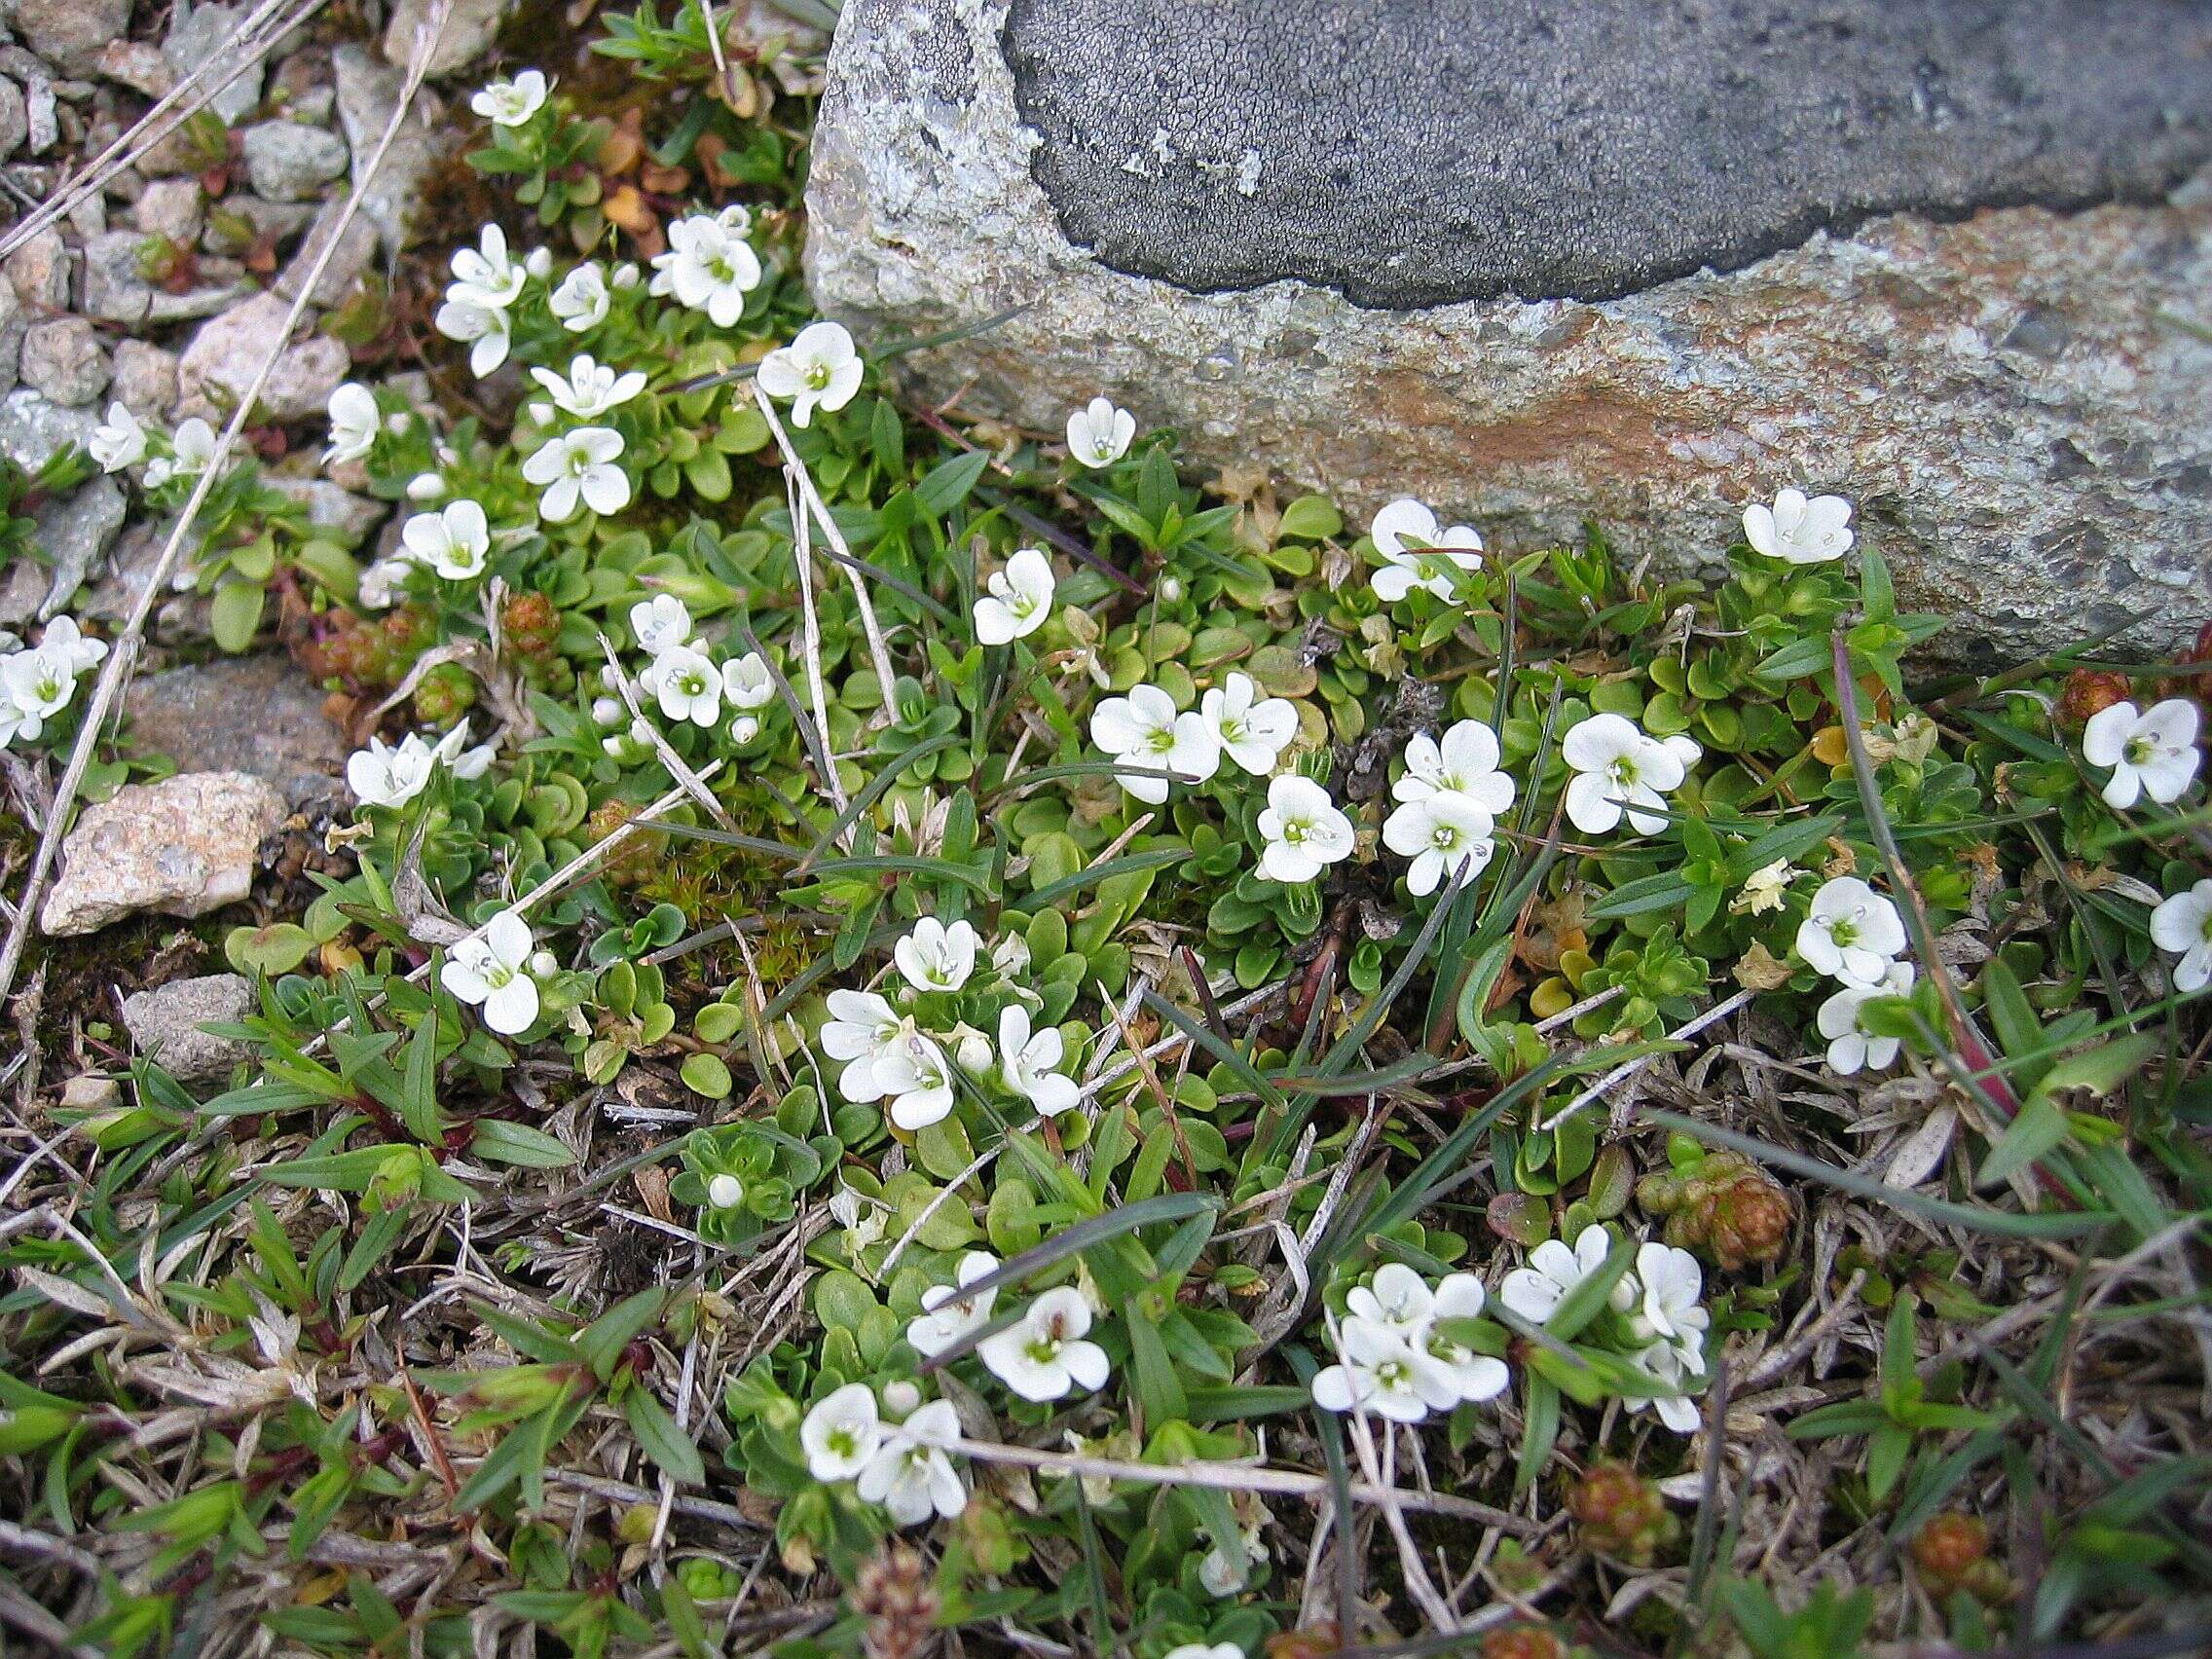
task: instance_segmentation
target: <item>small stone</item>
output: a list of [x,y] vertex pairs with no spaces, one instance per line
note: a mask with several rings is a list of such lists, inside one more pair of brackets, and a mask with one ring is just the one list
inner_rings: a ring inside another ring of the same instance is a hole
[[134,218],[139,230],[147,235],[164,237],[187,249],[199,240],[204,219],[204,194],[198,180],[187,177],[155,180],[146,184],[134,207]]
[[60,406],[33,388],[19,387],[0,398],[0,451],[27,472],[35,472],[68,443],[85,444],[98,420],[92,412]]
[[[426,73],[432,76],[449,75],[475,62],[491,49],[514,0],[456,0],[430,58]],[[411,61],[417,41],[432,5],[432,0],[395,0],[383,42],[385,56],[394,65],[403,67]]]
[[287,813],[283,795],[266,781],[238,771],[181,774],[151,785],[127,785],[108,800],[88,807],[63,843],[62,873],[41,907],[41,927],[50,938],[90,933],[145,909],[190,918],[243,899],[250,889],[261,840],[282,824]]
[[115,347],[112,396],[142,421],[165,421],[177,399],[177,354],[143,341],[126,338]]
[[[383,166],[362,194],[361,210],[376,226],[385,250],[396,254],[406,243],[408,228],[424,198],[424,183],[450,142],[450,135],[440,129],[441,105],[426,90],[419,91],[408,117],[396,133]],[[404,89],[405,71],[378,62],[364,47],[349,43],[333,51],[338,117],[347,141],[362,168],[380,141]]]
[[[227,43],[245,18],[245,6],[191,5],[188,0],[178,0],[162,51],[178,75],[189,75],[203,61],[232,50]],[[259,60],[213,96],[211,107],[228,124],[236,125],[261,101],[264,68]]]
[[61,135],[55,91],[52,81],[42,76],[33,76],[27,82],[24,89],[25,110],[25,148],[31,156],[43,155],[52,150]]
[[114,480],[98,475],[65,497],[46,501],[34,511],[38,542],[52,561],[51,572],[33,565],[44,579],[40,584],[44,591],[36,612],[45,620],[68,608],[71,599],[119,534],[126,515],[126,498]]
[[67,316],[35,323],[27,329],[21,346],[20,372],[24,383],[66,408],[91,405],[107,387],[113,374],[109,356],[93,325],[82,317]]
[[71,263],[67,247],[58,232],[50,228],[37,232],[7,259],[5,269],[9,281],[24,307],[35,313],[66,310],[68,305]]
[[106,45],[128,34],[132,0],[14,0],[5,9],[15,29],[34,53],[68,73],[92,73]]
[[344,344],[320,334],[285,346],[283,333],[290,306],[274,292],[257,295],[203,324],[186,349],[179,362],[179,413],[212,419],[245,397],[258,371],[273,350],[278,351],[276,364],[260,393],[261,406],[274,421],[293,421],[324,413],[330,395],[344,380],[351,361]]
[[312,528],[336,531],[352,545],[362,545],[384,521],[389,509],[388,504],[354,493],[327,479],[264,476],[264,485],[307,508]]
[[177,84],[178,76],[159,48],[147,41],[111,40],[103,49],[96,69],[101,76],[155,99],[165,97]]
[[256,241],[266,239],[274,248],[299,233],[313,218],[317,209],[305,203],[264,202],[251,196],[232,196],[212,204],[206,215],[206,229],[202,239],[202,247],[209,253],[235,255],[246,253]]
[[26,328],[20,302],[10,284],[0,280],[0,394],[15,388],[21,342]]
[[137,231],[116,231],[89,240],[85,248],[85,312],[92,317],[132,327],[143,325],[150,317],[155,291],[139,267],[146,238]]
[[365,212],[355,212],[341,233],[337,229],[347,204],[345,197],[335,196],[325,202],[276,285],[276,292],[288,300],[296,298],[323,248],[336,232],[339,243],[312,295],[312,303],[327,309],[342,304],[367,267],[377,248],[378,230]]
[[171,669],[134,681],[126,698],[133,749],[138,755],[166,754],[186,770],[212,765],[240,767],[276,787],[293,806],[336,793],[339,774],[350,752],[343,733],[323,715],[321,695],[284,655],[267,652]]
[[222,1078],[252,1055],[252,1047],[240,1039],[210,1034],[202,1028],[209,1024],[235,1023],[253,1012],[257,1003],[251,981],[237,974],[217,974],[174,980],[124,998],[122,1018],[140,1053],[159,1064],[180,1083],[201,1083]]
[[0,77],[0,162],[9,159],[21,147],[28,134],[28,115],[23,92],[11,80]]
[[113,1110],[121,1104],[122,1094],[120,1083],[114,1078],[101,1073],[86,1073],[70,1079],[63,1085],[60,1101],[63,1108],[71,1111],[103,1112]]
[[272,121],[248,128],[243,134],[243,155],[248,176],[257,195],[275,201],[306,201],[320,196],[323,186],[347,173],[350,157],[346,141],[327,129],[286,121]]

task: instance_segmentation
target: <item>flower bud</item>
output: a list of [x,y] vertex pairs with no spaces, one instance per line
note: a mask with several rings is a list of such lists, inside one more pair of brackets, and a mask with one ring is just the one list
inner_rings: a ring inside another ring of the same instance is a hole
[[1592,1549],[1641,1567],[1650,1566],[1658,1553],[1677,1536],[1680,1525],[1668,1510],[1656,1485],[1641,1477],[1628,1463],[1604,1460],[1592,1465],[1569,1494],[1568,1507],[1581,1526],[1584,1543]]
[[714,1175],[708,1183],[707,1194],[710,1204],[717,1209],[732,1209],[742,1202],[744,1191],[741,1181],[735,1176],[726,1172]]
[[902,1379],[888,1382],[882,1387],[881,1396],[884,1408],[894,1418],[903,1419],[912,1413],[921,1403],[921,1391],[914,1382]]
[[419,502],[425,502],[439,499],[447,494],[447,486],[443,478],[434,473],[422,473],[411,479],[406,488],[406,494],[409,499]]
[[536,977],[542,977],[555,974],[559,969],[558,958],[549,949],[539,949],[532,955],[529,966],[532,974]]
[[524,261],[524,268],[531,276],[541,280],[548,276],[552,268],[552,256],[548,248],[538,247],[531,251]]
[[624,707],[616,697],[603,695],[595,699],[590,707],[594,722],[603,728],[612,728],[622,723],[625,717]]

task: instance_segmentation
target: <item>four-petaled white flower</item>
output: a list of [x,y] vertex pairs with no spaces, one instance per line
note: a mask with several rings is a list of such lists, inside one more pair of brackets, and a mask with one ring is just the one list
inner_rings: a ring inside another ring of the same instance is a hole
[[2157,804],[2170,804],[2186,791],[2198,770],[2199,756],[2195,748],[2199,719],[2196,704],[2184,698],[2166,699],[2142,712],[2129,700],[2112,704],[2091,717],[2083,729],[2083,754],[2091,764],[2114,769],[2102,793],[2105,802],[2119,811],[2132,808],[2145,793]]
[[86,637],[74,617],[59,614],[48,624],[36,650],[63,664],[73,677],[106,659],[109,647],[105,642]]
[[1075,1108],[1080,1090],[1074,1080],[1053,1071],[1063,1059],[1064,1044],[1060,1030],[1051,1025],[1033,1032],[1029,1011],[1020,1003],[1011,1003],[1001,1010],[998,1029],[999,1076],[1009,1089],[1028,1100],[1040,1116],[1051,1118]]
[[1593,834],[1608,832],[1618,825],[1624,813],[1636,833],[1650,834],[1665,829],[1664,796],[1679,787],[1698,752],[1691,739],[1659,740],[1645,734],[1625,716],[1604,712],[1581,720],[1565,735],[1561,754],[1575,774],[1565,791],[1567,815],[1580,831]]
[[547,522],[559,524],[574,516],[580,503],[603,517],[619,512],[631,499],[631,484],[625,471],[615,463],[626,446],[620,433],[605,426],[581,426],[548,440],[525,461],[521,469],[525,480],[543,489],[539,512]]
[[705,654],[689,645],[677,645],[655,656],[649,672],[649,687],[656,695],[662,714],[671,720],[686,720],[705,729],[719,720],[724,686],[720,671]]
[[732,741],[739,744],[749,743],[759,733],[760,723],[756,711],[765,706],[775,696],[775,683],[767,662],[756,651],[723,663],[721,670],[724,696],[734,712],[729,730]]
[[1085,1339],[1091,1322],[1091,1309],[1079,1288],[1060,1286],[1044,1292],[1033,1301],[1014,1324],[983,1340],[977,1350],[989,1371],[1022,1399],[1040,1403],[1060,1399],[1079,1386],[1088,1393],[1105,1385],[1110,1367],[1104,1349]]
[[327,413],[330,440],[322,458],[325,465],[347,462],[366,458],[382,428],[382,419],[374,393],[356,383],[348,382],[335,388],[327,402]]
[[457,941],[439,976],[444,988],[461,1002],[482,1005],[485,1023],[493,1032],[513,1036],[527,1029],[539,1014],[539,989],[530,971],[535,944],[530,926],[512,909],[496,914],[480,934]]
[[966,1507],[967,1490],[946,1455],[960,1440],[960,1426],[954,1406],[942,1399],[917,1407],[903,1420],[885,1427],[878,1450],[858,1476],[856,1490],[862,1500],[882,1504],[896,1525],[903,1527],[925,1523],[935,1515],[948,1519],[958,1516]]
[[18,650],[0,660],[0,747],[13,743],[18,736],[32,742],[43,735],[45,722],[65,710],[73,699],[77,682],[77,670],[69,653],[65,650],[42,647]]
[[951,1112],[955,1088],[950,1064],[940,1047],[930,1038],[908,1030],[903,1034],[898,1051],[874,1064],[872,1077],[892,1098],[889,1116],[896,1126],[914,1132],[943,1120]]
[[707,1196],[710,1206],[719,1209],[733,1209],[743,1202],[744,1188],[741,1180],[733,1174],[720,1172],[712,1176],[707,1184]]
[[825,1054],[846,1066],[838,1080],[838,1089],[849,1101],[864,1103],[879,1099],[888,1089],[878,1079],[877,1064],[901,1054],[908,1027],[897,1011],[879,993],[838,990],[830,993],[826,1003],[830,1016],[819,1033]]
[[1848,527],[1853,511],[1851,503],[1839,496],[1809,498],[1800,490],[1787,488],[1779,492],[1772,506],[1755,502],[1745,509],[1742,522],[1747,542],[1758,553],[1795,565],[1823,563],[1841,558],[1854,544],[1855,535]]
[[1343,1320],[1338,1333],[1339,1361],[1315,1374],[1310,1388],[1315,1405],[1335,1413],[1369,1412],[1394,1422],[1418,1423],[1434,1411],[1449,1410],[1459,1399],[1456,1382],[1401,1330],[1354,1315]]
[[1871,984],[1881,979],[1891,964],[1906,947],[1907,936],[1896,904],[1858,877],[1841,876],[1828,879],[1814,897],[1809,913],[1798,929],[1795,941],[1798,952],[1812,968],[1849,984]]
[[1643,1243],[1638,1251],[1636,1272],[1641,1294],[1631,1319],[1632,1330],[1641,1341],[1663,1339],[1696,1351],[1710,1323],[1710,1314],[1702,1304],[1702,1272],[1695,1257],[1687,1250],[1657,1241]]
[[1088,469],[1103,468],[1120,460],[1128,451],[1136,433],[1135,416],[1100,395],[1070,415],[1065,428],[1070,457]]
[[170,437],[170,456],[156,458],[148,461],[143,476],[144,484],[151,490],[173,479],[193,478],[203,472],[213,463],[216,446],[215,434],[207,421],[193,416],[180,424]]
[[857,1478],[874,1457],[882,1442],[883,1430],[874,1394],[868,1384],[857,1382],[841,1386],[811,1407],[800,1426],[800,1440],[809,1472],[817,1481],[837,1481]]
[[1915,977],[1914,964],[1904,961],[1891,962],[1880,978],[1872,982],[1843,981],[1842,988],[1827,998],[1816,1013],[1816,1026],[1821,1036],[1828,1041],[1826,1056],[1830,1069],[1839,1075],[1853,1075],[1863,1069],[1884,1070],[1896,1059],[1901,1046],[1899,1038],[1867,1032],[1861,1017],[1865,1004],[1877,998],[1908,993]]
[[435,313],[433,324],[438,333],[455,342],[470,346],[470,374],[481,380],[498,370],[506,360],[511,345],[511,318],[503,308],[487,304],[462,285],[456,284]]
[[1004,569],[988,576],[985,593],[976,600],[973,615],[977,641],[988,645],[1003,645],[1033,632],[1050,617],[1056,583],[1049,558],[1038,548],[1020,548],[1012,557]]
[[[1125,765],[1172,772],[1185,779],[1200,782],[1212,778],[1220,763],[1219,743],[1213,729],[1198,710],[1178,714],[1168,693],[1161,687],[1142,683],[1124,696],[1104,699],[1092,710],[1090,735],[1104,753]],[[1153,805],[1165,801],[1168,792],[1167,778],[1117,775],[1122,789],[1137,800]]]
[[916,990],[926,992],[952,992],[961,989],[973,972],[981,941],[972,923],[960,919],[947,926],[932,916],[918,919],[912,930],[894,946],[894,961],[903,977]]
[[1265,878],[1291,885],[1315,879],[1324,867],[1349,857],[1355,840],[1351,825],[1321,785],[1302,775],[1294,774],[1274,779],[1270,786],[1267,805],[1256,820],[1265,844],[1258,871]]
[[1372,589],[1384,604],[1395,604],[1419,586],[1445,601],[1456,597],[1456,572],[1479,569],[1483,545],[1479,533],[1465,525],[1443,526],[1429,506],[1410,498],[1394,500],[1378,511],[1369,532],[1377,552],[1385,562],[1372,576]]
[[[1541,1326],[1572,1291],[1604,1266],[1613,1243],[1604,1225],[1594,1223],[1582,1230],[1571,1249],[1561,1239],[1545,1239],[1531,1251],[1529,1266],[1508,1272],[1499,1287],[1499,1302],[1531,1325]],[[1608,1294],[1608,1302],[1616,1311],[1625,1311],[1639,1301],[1641,1292],[1632,1272],[1617,1281]]]
[[381,737],[370,736],[368,747],[350,756],[347,768],[348,785],[363,805],[396,809],[411,800],[429,781],[435,756],[418,735],[410,734],[395,747],[387,745]]
[[1407,876],[1410,893],[1424,897],[1465,866],[1471,875],[1486,867],[1494,852],[1494,820],[1486,808],[1457,792],[1446,791],[1399,803],[1384,822],[1381,838],[1391,851],[1413,859]]
[[2174,989],[2187,994],[2203,988],[2212,978],[2212,879],[2206,879],[2180,893],[2165,899],[2154,909],[2149,927],[2154,942],[2162,949],[2180,954],[2173,971]]
[[483,506],[472,499],[457,499],[438,511],[414,515],[402,526],[400,541],[411,561],[434,570],[439,576],[449,580],[473,580],[483,574],[490,550],[490,532]]
[[1289,700],[1278,697],[1258,698],[1258,685],[1247,674],[1232,671],[1221,687],[1207,690],[1201,697],[1199,712],[1222,754],[1250,775],[1264,776],[1272,770],[1282,750],[1291,742],[1298,730],[1297,712]]
[[667,229],[669,247],[650,261],[655,273],[648,291],[655,296],[672,295],[686,309],[705,312],[716,328],[732,328],[743,313],[747,295],[762,281],[762,267],[741,229],[733,232],[713,216],[694,215],[673,222]]
[[548,307],[554,316],[571,333],[586,332],[605,319],[609,310],[611,291],[604,272],[596,261],[588,261],[574,267],[548,295]]
[[987,1251],[972,1250],[963,1253],[956,1270],[959,1286],[932,1285],[921,1293],[922,1313],[907,1323],[906,1340],[921,1354],[934,1358],[988,1321],[997,1294],[995,1287],[969,1294],[966,1288],[998,1269],[999,1259]]
[[1354,1286],[1346,1294],[1347,1314],[1408,1338],[1429,1318],[1435,1303],[1434,1291],[1415,1269],[1394,1261],[1379,1267],[1369,1284]]
[[649,656],[656,658],[673,648],[689,642],[692,619],[684,603],[673,594],[661,593],[633,605],[627,615],[637,645]]
[[461,247],[452,256],[451,269],[456,281],[447,289],[448,300],[502,312],[519,298],[529,276],[526,265],[511,256],[502,228],[494,223],[482,227],[478,248]]
[[87,440],[87,451],[105,472],[113,473],[140,463],[147,455],[147,433],[135,417],[121,401],[111,401],[102,423],[94,427]]
[[645,388],[647,377],[640,371],[618,373],[610,366],[599,364],[589,353],[580,353],[571,361],[567,378],[545,368],[534,368],[531,373],[559,408],[574,418],[590,420],[630,400]]
[[[1631,1356],[1633,1363],[1658,1383],[1674,1389],[1683,1389],[1705,1375],[1695,1348],[1664,1340],[1650,1344]],[[1684,1397],[1635,1397],[1623,1400],[1628,1412],[1635,1413],[1647,1409],[1653,1410],[1662,1423],[1673,1432],[1687,1434],[1696,1431],[1702,1419],[1696,1402]]]
[[538,69],[526,69],[509,80],[497,80],[486,85],[471,97],[470,106],[474,113],[497,126],[511,129],[523,126],[545,104],[549,89],[547,78]]
[[761,359],[757,371],[758,386],[772,398],[793,400],[792,424],[802,428],[808,426],[816,407],[831,413],[847,405],[858,392],[865,370],[849,330],[834,321],[819,321],[802,328],[789,346],[771,351]]
[[1449,726],[1440,742],[1423,732],[1410,737],[1404,752],[1405,773],[1391,786],[1394,799],[1411,802],[1438,793],[1456,793],[1472,800],[1495,818],[1509,810],[1517,791],[1513,780],[1499,768],[1500,751],[1496,734],[1487,722],[1466,719]]

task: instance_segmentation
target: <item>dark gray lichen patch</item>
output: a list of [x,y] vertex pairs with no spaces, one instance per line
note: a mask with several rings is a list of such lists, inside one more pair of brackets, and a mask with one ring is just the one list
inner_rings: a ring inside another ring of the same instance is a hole
[[2212,0],[1013,0],[1002,40],[1022,120],[1042,135],[1033,169],[1066,235],[1113,268],[1200,291],[1241,289],[1288,276],[1336,289],[1362,306],[1397,309],[1498,296],[1614,298],[1710,266],[1726,271],[1892,210],[1954,219],[1985,206],[2039,204],[2063,209],[2161,196],[2212,155]]

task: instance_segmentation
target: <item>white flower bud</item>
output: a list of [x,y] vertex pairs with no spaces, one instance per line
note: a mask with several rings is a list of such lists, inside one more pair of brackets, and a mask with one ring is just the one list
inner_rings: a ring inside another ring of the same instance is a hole
[[639,268],[633,263],[625,261],[614,266],[610,279],[613,288],[625,290],[635,287],[641,278]]
[[1165,604],[1179,603],[1184,597],[1184,585],[1179,577],[1172,575],[1167,575],[1162,577],[1159,584],[1158,593],[1159,600]]
[[604,695],[595,699],[591,707],[591,712],[594,722],[603,728],[610,729],[621,724],[625,717],[624,707],[616,697]]
[[410,480],[405,490],[409,499],[419,502],[424,502],[440,499],[447,492],[447,487],[443,479],[435,473],[423,473]]
[[912,1413],[921,1403],[920,1389],[913,1382],[903,1379],[899,1379],[886,1383],[881,1390],[882,1403],[887,1413],[896,1419],[903,1419]]
[[707,1192],[710,1204],[717,1209],[729,1209],[738,1206],[743,1201],[744,1192],[742,1183],[736,1176],[726,1173],[718,1173],[709,1180]]
[[535,425],[548,426],[553,423],[555,413],[552,405],[544,400],[534,400],[525,407],[528,417]]
[[559,965],[558,959],[549,949],[539,949],[534,953],[530,960],[530,971],[535,976],[542,977],[552,975],[558,971]]
[[548,276],[552,268],[552,256],[549,249],[540,247],[531,251],[524,261],[525,269],[531,276],[541,280]]

